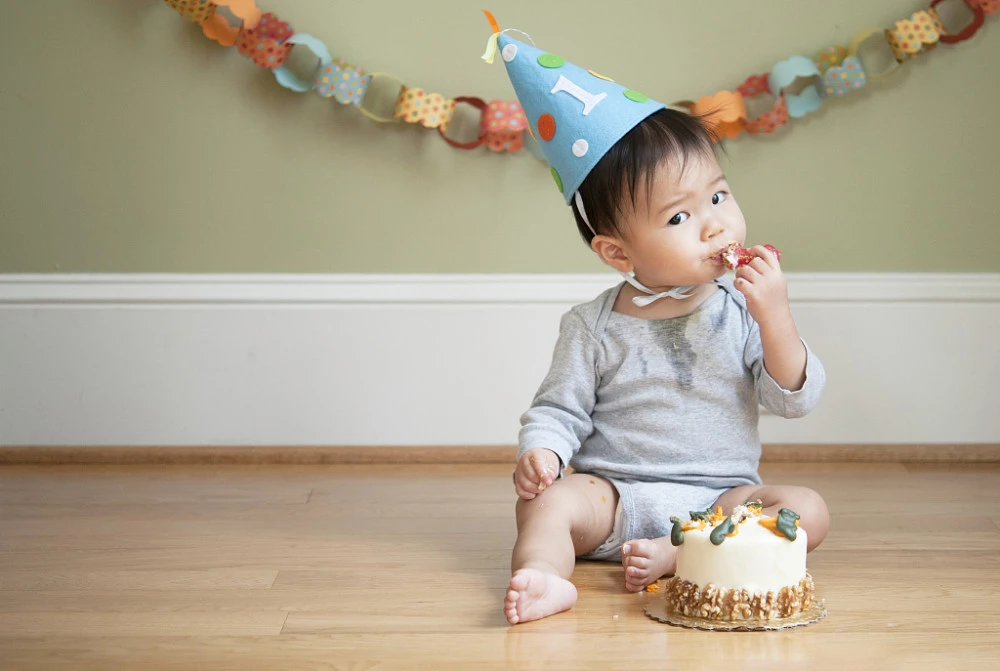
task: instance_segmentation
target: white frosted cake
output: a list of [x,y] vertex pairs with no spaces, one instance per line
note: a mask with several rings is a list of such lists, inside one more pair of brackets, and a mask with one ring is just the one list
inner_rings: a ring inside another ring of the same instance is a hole
[[764,516],[759,503],[749,503],[735,508],[731,516],[724,516],[721,510],[691,513],[690,522],[673,518],[672,543],[678,548],[676,573],[665,585],[666,608],[689,617],[728,621],[771,620],[790,617],[810,607],[813,602],[813,582],[806,570],[807,535],[798,525],[798,514],[783,508],[776,517]]

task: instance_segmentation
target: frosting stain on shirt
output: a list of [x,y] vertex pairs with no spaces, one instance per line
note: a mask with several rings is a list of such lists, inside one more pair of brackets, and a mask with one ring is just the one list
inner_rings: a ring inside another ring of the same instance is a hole
[[690,391],[694,386],[694,367],[697,360],[697,354],[691,346],[687,333],[691,321],[690,316],[662,321],[658,323],[658,336],[656,340],[664,350],[670,363],[676,372],[678,385],[681,390]]

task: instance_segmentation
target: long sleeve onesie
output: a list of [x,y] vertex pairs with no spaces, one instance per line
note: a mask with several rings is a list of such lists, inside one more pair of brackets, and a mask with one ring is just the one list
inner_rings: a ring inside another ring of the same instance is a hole
[[618,490],[625,520],[625,539],[667,535],[671,516],[707,508],[728,488],[761,482],[758,471],[761,448],[758,432],[759,405],[784,418],[802,417],[815,407],[825,383],[824,367],[807,345],[806,383],[797,391],[783,390],[765,370],[759,327],[747,311],[744,298],[728,280],[719,280],[720,289],[689,315],[665,320],[644,320],[611,310],[623,284],[608,290],[592,301],[575,307],[563,316],[550,370],[521,420],[518,456],[533,448],[546,448],[558,454],[562,466],[608,479]]

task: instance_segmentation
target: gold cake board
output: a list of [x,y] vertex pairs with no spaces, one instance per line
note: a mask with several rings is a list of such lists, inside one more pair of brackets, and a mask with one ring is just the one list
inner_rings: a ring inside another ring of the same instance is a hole
[[666,599],[662,597],[654,600],[646,605],[644,609],[646,616],[667,624],[682,627],[710,631],[756,631],[777,630],[803,626],[814,623],[826,617],[827,611],[824,600],[815,597],[812,606],[790,617],[770,620],[750,620],[734,621],[710,620],[703,618],[690,617],[668,609]]

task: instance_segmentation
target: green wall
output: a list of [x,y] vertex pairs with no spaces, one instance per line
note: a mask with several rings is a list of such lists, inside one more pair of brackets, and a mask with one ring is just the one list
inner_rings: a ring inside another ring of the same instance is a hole
[[[234,51],[211,43],[162,2],[153,0],[38,0],[6,3],[0,37],[0,272],[591,272],[601,267],[577,237],[571,219],[543,165],[532,157],[452,150],[430,130],[404,125],[384,126],[314,94],[291,94]],[[771,242],[784,249],[787,269],[795,271],[1000,271],[1000,206],[997,198],[1000,149],[1000,16],[993,16],[973,41],[922,56],[894,77],[794,122],[773,137],[734,139],[724,166],[748,219],[752,242]],[[491,6],[503,26],[525,29],[544,48],[667,102],[698,97],[737,84],[788,56],[847,41],[862,28],[889,25],[925,4],[914,0],[777,0],[690,2],[675,0],[508,0]],[[415,87],[444,94],[512,99],[513,93],[501,62],[489,67],[479,60],[490,30],[476,3],[460,0],[336,2],[329,0],[260,0],[260,4],[369,71],[388,71]]]

